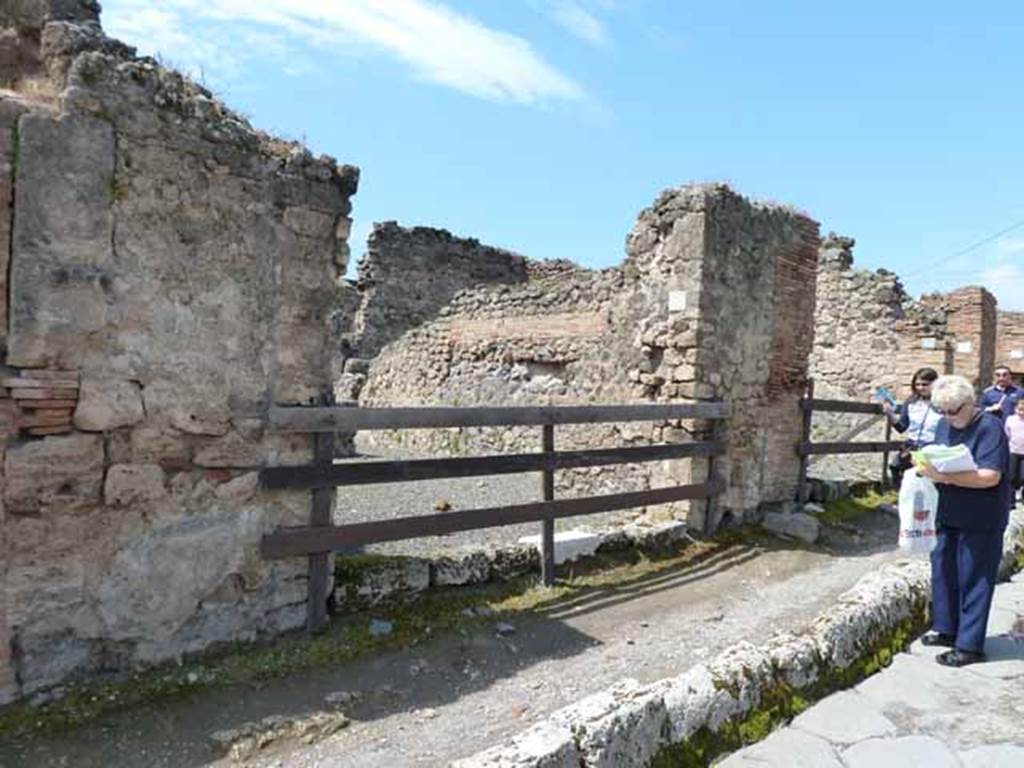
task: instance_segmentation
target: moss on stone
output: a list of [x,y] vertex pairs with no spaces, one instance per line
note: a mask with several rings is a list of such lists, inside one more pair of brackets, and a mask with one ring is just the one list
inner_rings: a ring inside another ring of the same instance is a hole
[[828,502],[824,505],[825,511],[817,516],[824,524],[846,523],[860,518],[875,511],[879,505],[884,503],[891,504],[897,502],[897,494],[894,490],[880,493],[875,488],[869,488],[860,494]]
[[716,758],[764,739],[778,726],[787,723],[810,706],[815,701],[835,691],[852,686],[891,663],[893,656],[907,648],[912,640],[926,625],[926,616],[923,608],[900,622],[895,629],[848,667],[826,669],[815,684],[801,689],[796,689],[780,679],[768,690],[762,690],[760,704],[739,719],[726,721],[717,732],[703,727],[685,741],[663,747],[652,761],[651,768],[704,768],[711,765]]

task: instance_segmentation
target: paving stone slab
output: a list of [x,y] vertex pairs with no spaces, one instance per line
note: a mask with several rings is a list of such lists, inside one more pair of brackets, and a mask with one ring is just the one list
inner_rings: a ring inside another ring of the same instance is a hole
[[832,745],[826,740],[797,729],[785,728],[775,732],[763,741],[735,753],[720,763],[716,763],[716,768],[766,768],[770,766],[784,766],[788,768],[844,768]]
[[800,715],[792,722],[792,726],[828,740],[834,744],[850,744],[870,738],[890,735],[896,732],[896,726],[856,691],[842,691],[827,697]]
[[842,759],[847,768],[962,768],[958,756],[948,746],[938,739],[927,736],[914,735],[897,738],[884,738],[870,739],[854,745],[842,752]]
[[923,711],[940,711],[949,704],[949,687],[956,687],[952,678],[941,679],[937,672],[945,669],[930,658],[908,654],[898,654],[889,668],[867,679],[857,687],[857,691],[869,700],[871,705],[888,715],[894,711],[902,712],[908,710]]
[[1021,768],[1024,764],[1024,746],[1012,744],[1001,744],[984,746],[961,753],[960,758],[964,768]]

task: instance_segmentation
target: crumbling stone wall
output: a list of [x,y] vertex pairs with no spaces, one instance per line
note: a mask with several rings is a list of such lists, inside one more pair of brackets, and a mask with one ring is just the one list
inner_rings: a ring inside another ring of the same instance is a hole
[[1024,312],[998,311],[997,316],[997,337],[995,357],[995,365],[1008,365],[1018,380],[1024,379]]
[[445,230],[422,227],[405,228],[392,221],[375,224],[368,240],[367,249],[358,266],[358,287],[365,297],[356,318],[356,329],[360,357],[372,358],[390,341],[400,336],[406,331],[431,319],[459,290],[476,285],[518,283],[526,280],[526,259],[508,251],[483,245],[474,239],[455,237]]
[[[873,272],[853,268],[854,239],[831,234],[822,243],[819,265],[813,348],[809,368],[815,384],[815,398],[868,401],[878,386],[888,387],[900,400],[911,394],[909,386],[914,370],[928,366],[941,373],[962,374],[976,383],[985,381],[984,367],[994,356],[994,298],[982,288],[963,288],[948,294],[926,295],[916,302],[907,294],[895,273],[884,270]],[[885,435],[883,419],[859,414],[820,413],[814,416],[812,440],[883,440]],[[863,455],[829,456],[811,459],[810,475],[832,479],[880,479],[882,459],[876,454]],[[850,432],[869,423],[870,427],[849,438]]]
[[[786,498],[793,493],[796,476],[793,450],[784,426],[795,417],[797,396],[806,376],[806,354],[810,339],[818,242],[816,223],[787,209],[751,203],[723,185],[695,185],[667,191],[642,213],[627,241],[627,258],[621,267],[597,272],[562,263],[528,263],[526,282],[468,289],[456,294],[434,320],[415,328],[387,346],[370,366],[360,402],[375,405],[674,402],[679,400],[724,398],[733,405],[730,452],[721,465],[731,485],[724,507],[740,514],[762,501]],[[438,453],[535,450],[539,442],[538,430],[430,430],[370,436],[364,446],[376,450]],[[561,494],[604,492],[704,479],[704,463],[676,461],[659,465],[560,473]],[[705,433],[707,424],[675,423],[594,426],[559,429],[555,441],[562,448],[691,440]],[[779,456],[772,456],[777,434],[785,445]],[[700,525],[700,509],[690,519]]]
[[[4,73],[19,90],[0,91],[0,255],[9,262],[8,311],[3,314],[3,503],[0,526],[0,701],[46,688],[78,672],[169,659],[216,644],[294,628],[304,620],[305,562],[264,562],[257,551],[260,534],[278,525],[308,520],[308,492],[256,493],[256,469],[263,465],[309,461],[310,438],[265,434],[262,419],[269,404],[307,404],[331,393],[331,319],[352,304],[351,289],[338,281],[345,268],[351,195],[356,191],[358,171],[256,131],[202,88],[102,35],[95,2],[37,2],[2,39],[38,41],[25,71]],[[51,408],[27,410],[41,396]],[[53,422],[39,427],[42,409]]]

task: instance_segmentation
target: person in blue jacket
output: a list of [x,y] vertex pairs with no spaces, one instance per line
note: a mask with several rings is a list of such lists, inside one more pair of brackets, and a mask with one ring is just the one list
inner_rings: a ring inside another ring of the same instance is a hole
[[1013,383],[1011,370],[1006,366],[1000,365],[994,369],[994,384],[983,391],[980,402],[981,407],[987,411],[1001,418],[1004,422],[1008,416],[1014,413],[1016,402],[1024,396],[1024,390]]
[[911,395],[901,404],[895,407],[887,400],[882,403],[883,410],[890,422],[897,431],[906,435],[904,446],[892,459],[889,466],[893,484],[898,488],[901,483],[903,473],[912,465],[910,453],[934,442],[936,429],[942,417],[931,402],[931,387],[939,375],[933,368],[919,368],[913,375],[911,381]]
[[1008,473],[1009,453],[1007,440],[1001,419],[977,406],[973,386],[963,376],[939,376],[932,388],[932,401],[944,417],[936,432],[936,444],[967,446],[978,468],[954,473],[939,472],[931,465],[922,466],[918,472],[936,482],[939,498],[936,522],[936,546],[931,555],[932,581],[932,630],[921,639],[925,645],[942,646],[952,649],[936,656],[940,664],[956,667],[983,661],[986,628],[1002,552],[1003,533],[1008,523],[1010,488]]

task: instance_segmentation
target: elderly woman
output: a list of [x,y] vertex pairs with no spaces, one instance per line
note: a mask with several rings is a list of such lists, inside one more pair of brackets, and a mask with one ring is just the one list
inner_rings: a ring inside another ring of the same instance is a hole
[[976,407],[974,389],[968,381],[958,376],[941,376],[933,383],[931,401],[944,417],[936,430],[935,443],[949,445],[965,445],[971,452],[978,469],[944,474],[928,464],[919,471],[936,482],[939,493],[936,546],[932,554],[932,631],[921,639],[924,644],[951,648],[937,657],[939,664],[958,667],[985,660],[983,651],[988,617],[1002,551],[1003,532],[1007,524],[1011,496],[1008,478],[1008,445],[1001,419]]

